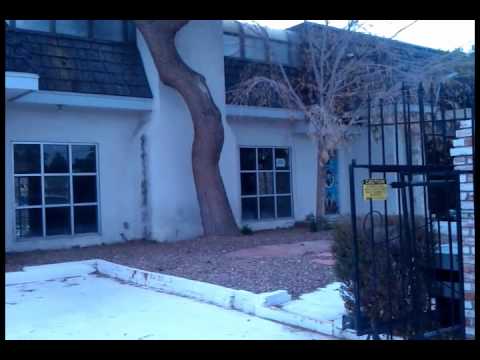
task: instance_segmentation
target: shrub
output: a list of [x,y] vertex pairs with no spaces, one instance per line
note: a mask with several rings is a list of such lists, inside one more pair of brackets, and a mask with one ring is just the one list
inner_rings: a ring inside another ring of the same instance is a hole
[[244,235],[249,235],[253,234],[253,232],[251,228],[247,225],[244,225],[241,229],[241,233]]
[[[382,326],[391,319],[398,320],[393,327],[393,335],[408,337],[413,336],[415,332],[413,322],[406,320],[405,314],[409,313],[415,317],[420,316],[427,310],[429,302],[427,289],[428,283],[428,272],[423,270],[427,268],[428,252],[426,246],[425,232],[421,230],[416,230],[416,255],[410,252],[413,266],[408,264],[407,247],[400,244],[399,221],[398,216],[390,216],[388,220],[389,243],[388,252],[385,237],[385,227],[384,223],[374,224],[374,243],[373,252],[370,237],[370,220],[365,218],[357,218],[358,261],[360,292],[360,307],[367,327],[381,332]],[[348,312],[353,316],[355,308],[355,296],[354,279],[355,271],[352,227],[349,219],[338,219],[334,227],[334,242],[332,250],[336,260],[335,271],[336,275],[342,283],[341,294]],[[416,218],[416,229],[423,229],[424,222],[423,218]],[[413,292],[416,296],[417,312],[413,315]]]
[[332,230],[333,228],[333,227],[327,219],[328,218],[321,216],[323,217],[319,217],[319,218],[317,221],[317,225],[320,230]]
[[306,216],[306,222],[308,223],[310,232],[317,232],[318,230],[318,226],[314,215],[312,214],[310,214]]
[[324,217],[323,216],[316,219],[314,215],[313,214],[309,214],[306,218],[306,222],[308,223],[310,232],[317,232],[320,230],[330,230],[333,228],[332,227],[328,220]]

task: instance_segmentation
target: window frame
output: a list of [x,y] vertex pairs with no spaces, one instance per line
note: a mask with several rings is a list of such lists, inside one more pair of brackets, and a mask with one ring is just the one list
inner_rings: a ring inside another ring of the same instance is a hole
[[[9,20],[9,28],[16,31],[29,32],[39,34],[54,35],[58,37],[62,37],[74,39],[92,40],[100,42],[109,43],[121,44],[132,43],[136,43],[136,39],[135,35],[132,39],[129,39],[128,32],[128,28],[130,20],[119,19],[122,23],[122,40],[120,41],[102,39],[94,37],[93,29],[95,20],[86,19],[87,23],[87,36],[73,35],[69,34],[59,33],[56,30],[56,20],[48,19],[49,23],[49,30],[45,31],[26,29],[21,28],[17,27],[16,20]],[[69,20],[77,20],[75,19],[66,19]],[[111,20],[110,18],[105,20]],[[104,20],[102,19],[96,19],[99,20]]]
[[[240,197],[240,214],[241,222],[246,223],[256,223],[272,221],[286,221],[295,219],[294,210],[294,188],[292,171],[293,173],[293,154],[291,146],[250,145],[238,145],[238,158],[240,181],[240,187],[239,191]],[[256,176],[256,183],[257,193],[254,195],[242,195],[242,182],[241,175],[244,173],[254,173]],[[262,170],[258,169],[258,150],[262,148],[272,149],[272,161],[273,165],[271,170]],[[256,219],[243,219],[243,213],[242,200],[245,198],[257,198],[257,215]],[[259,172],[273,172],[273,194],[260,194]],[[255,170],[241,170],[241,149],[255,149]],[[274,218],[260,218],[260,197],[274,197]],[[275,149],[281,149],[288,150],[289,158],[289,170],[277,170],[275,164]],[[277,198],[284,196],[289,196],[290,198],[291,209],[289,217],[278,217]],[[279,173],[289,173],[290,193],[277,193],[277,187],[276,174]]]
[[[250,62],[263,64],[268,63],[272,63],[272,60],[270,56],[270,42],[274,42],[287,44],[288,52],[288,64],[281,64],[284,66],[295,68],[299,67],[299,64],[296,64],[294,59],[296,56],[294,53],[296,49],[294,42],[291,38],[291,36],[287,31],[287,41],[282,40],[270,39],[267,40],[262,37],[256,36],[250,34],[246,34],[242,23],[237,22],[238,32],[234,32],[230,30],[224,30],[222,35],[231,35],[239,37],[240,47],[240,56],[227,56],[224,52],[224,57],[235,59],[239,59]],[[253,59],[246,56],[245,45],[245,38],[250,38],[262,40],[264,44],[265,54],[265,59],[263,60]]]
[[[12,180],[13,225],[14,239],[18,242],[23,242],[43,240],[50,240],[56,238],[71,238],[85,236],[102,235],[101,218],[100,193],[99,158],[99,147],[98,143],[90,142],[63,142],[47,141],[43,142],[39,141],[11,141],[11,162]],[[41,177],[41,204],[37,205],[17,205],[15,189],[15,179],[18,177]],[[15,145],[40,145],[40,173],[15,173]],[[25,237],[17,236],[17,210],[28,209],[35,209],[33,208],[41,209],[42,219],[42,236],[37,236]],[[44,145],[63,145],[68,147],[68,155],[69,165],[67,173],[46,173],[44,170]],[[45,197],[45,177],[48,176],[68,176],[69,188],[69,202],[60,204],[46,204]],[[46,228],[46,208],[58,208],[65,207],[69,207],[70,223],[70,233],[66,234],[47,235]],[[95,172],[81,173],[74,173],[72,161],[72,147],[78,145],[95,146]],[[80,203],[75,203],[73,196],[73,176],[96,176],[96,202]],[[75,233],[74,220],[74,208],[77,206],[96,206],[97,210],[96,218],[97,224],[97,232]]]

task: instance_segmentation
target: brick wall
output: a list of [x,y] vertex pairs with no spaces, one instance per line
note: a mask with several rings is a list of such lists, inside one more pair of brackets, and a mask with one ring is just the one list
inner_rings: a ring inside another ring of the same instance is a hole
[[[460,194],[462,213],[462,228],[463,250],[464,272],[465,305],[466,333],[469,338],[475,337],[475,280],[475,237],[474,214],[474,195],[473,174],[462,174],[460,177]],[[473,170],[472,120],[463,120],[457,122],[456,140],[453,141],[453,147],[450,151],[451,156],[454,157],[455,170]]]

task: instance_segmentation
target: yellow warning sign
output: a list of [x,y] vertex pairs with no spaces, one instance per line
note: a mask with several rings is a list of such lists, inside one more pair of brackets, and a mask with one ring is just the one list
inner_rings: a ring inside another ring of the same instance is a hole
[[367,179],[363,181],[363,196],[364,200],[386,200],[387,196],[387,185],[385,179]]

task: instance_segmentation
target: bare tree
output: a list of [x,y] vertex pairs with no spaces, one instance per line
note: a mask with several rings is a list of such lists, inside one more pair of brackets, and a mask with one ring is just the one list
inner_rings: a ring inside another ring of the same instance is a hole
[[226,193],[219,168],[220,156],[224,141],[224,130],[220,112],[215,104],[204,77],[190,68],[181,58],[175,46],[175,35],[190,21],[186,20],[135,20],[136,25],[142,34],[150,51],[162,82],[178,91],[185,101],[191,114],[194,131],[194,136],[192,148],[192,167],[203,227],[204,235],[235,235],[239,233]]
[[[270,70],[261,74],[251,69],[246,69],[242,80],[229,94],[233,102],[239,104],[248,104],[252,102],[263,105],[274,102],[280,102],[283,107],[300,111],[308,124],[308,133],[316,143],[317,173],[316,215],[319,220],[325,213],[325,198],[326,164],[340,144],[352,138],[348,135],[353,125],[360,124],[368,97],[372,103],[377,103],[380,99],[389,100],[400,94],[403,86],[416,86],[421,82],[430,82],[443,79],[452,72],[453,65],[459,63],[460,53],[442,53],[428,49],[402,44],[396,41],[360,33],[364,26],[357,21],[351,20],[343,30],[330,26],[327,20],[323,26],[304,21],[303,31],[299,33],[300,52],[302,57],[299,71],[292,75],[291,71],[275,59],[267,29],[257,24],[254,28],[257,35],[265,40],[270,53]],[[394,34],[396,36],[413,24],[412,23]]]

